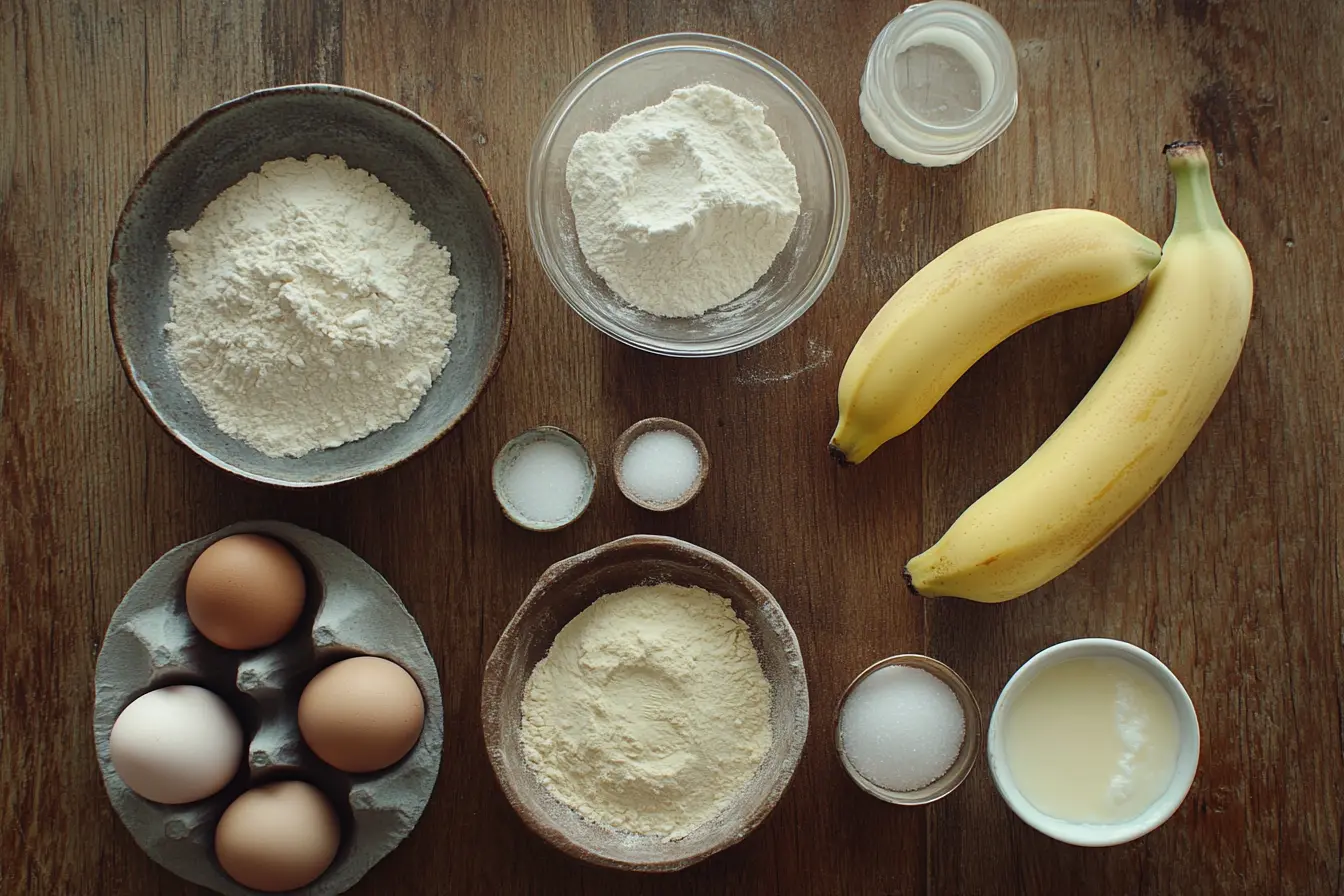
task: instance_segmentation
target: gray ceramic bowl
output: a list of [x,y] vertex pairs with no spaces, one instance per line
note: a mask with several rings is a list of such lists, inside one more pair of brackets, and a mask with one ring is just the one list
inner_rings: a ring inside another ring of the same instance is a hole
[[[108,287],[112,332],[127,376],[153,416],[181,442],[213,465],[251,480],[280,486],[307,487],[341,482],[383,471],[423,450],[453,426],[472,408],[500,361],[510,326],[510,263],[504,230],[486,186],[467,156],[440,131],[401,105],[365,92],[337,85],[305,84],[256,91],[208,110],[174,137],[149,166],[123,209],[112,245]],[[452,306],[458,321],[449,362],[409,420],[351,443],[296,458],[270,458],[218,429],[183,383],[168,354],[164,326],[170,319],[171,254],[167,242],[168,231],[190,227],[218,194],[270,160],[314,154],[340,155],[350,166],[369,171],[411,205],[417,220],[451,253],[453,273],[461,281]]]

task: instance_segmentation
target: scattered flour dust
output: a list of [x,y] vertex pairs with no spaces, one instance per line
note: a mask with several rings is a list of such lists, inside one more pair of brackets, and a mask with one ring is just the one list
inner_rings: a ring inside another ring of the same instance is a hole
[[526,761],[555,798],[587,819],[624,832],[677,840],[720,813],[753,776],[773,741],[770,723],[771,687],[764,675],[747,628],[726,599],[698,588],[656,583],[601,597],[563,628],[544,659],[532,670],[522,702],[521,743]]
[[703,84],[674,91],[667,100],[621,118],[606,131],[585,133],[576,140],[567,163],[566,178],[580,246],[588,265],[623,300],[656,316],[693,317],[727,303],[749,290],[769,269],[789,239],[800,213],[801,199],[795,169],[760,106],[724,88]]
[[[734,377],[734,382],[740,385],[767,385],[791,381],[797,377],[827,365],[834,357],[833,350],[813,338],[808,338],[805,349],[805,359],[801,365],[795,366],[778,363],[765,363],[756,368],[743,370]],[[769,361],[777,360],[781,352],[768,346],[762,350],[763,357]]]
[[297,456],[352,441],[408,419],[447,362],[457,320],[450,307],[459,282],[450,272],[450,256],[413,217],[410,206],[370,173],[348,167],[341,158],[315,155],[302,161],[290,158],[269,162],[218,196],[190,229],[168,234],[176,267],[170,282],[172,314],[167,330],[169,352],[185,383],[220,429],[270,456]]

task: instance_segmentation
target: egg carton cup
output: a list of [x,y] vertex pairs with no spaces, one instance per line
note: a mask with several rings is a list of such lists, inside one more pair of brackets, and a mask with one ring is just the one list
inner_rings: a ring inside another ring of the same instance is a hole
[[[330,800],[341,823],[342,844],[332,864],[312,885],[290,892],[307,896],[331,896],[349,889],[408,835],[420,818],[437,778],[443,744],[443,704],[436,666],[418,626],[388,583],[361,558],[336,541],[288,523],[266,521],[240,523],[174,548],[159,559],[134,583],[113,615],[96,663],[94,733],[99,764],[113,807],[142,849],[154,860],[181,878],[228,896],[248,896],[257,892],[234,882],[217,863],[213,843],[217,821],[229,804],[250,787],[285,779],[302,779],[317,786]],[[163,686],[196,684],[217,693],[236,712],[243,729],[247,753],[237,775],[221,792],[198,802],[175,806],[148,801],[132,792],[117,775],[110,758],[109,735],[118,716],[135,698]],[[297,724],[297,705],[304,687],[316,673],[332,663],[356,655],[382,656],[403,666],[419,686],[426,708],[421,738],[408,755],[387,770],[369,774],[349,774],[323,763],[304,743]],[[289,635],[273,646],[255,651],[229,651],[210,642],[193,627],[186,612],[184,591],[187,574],[198,556],[217,540],[240,532],[268,535],[287,545],[302,564],[308,586],[304,612]]]

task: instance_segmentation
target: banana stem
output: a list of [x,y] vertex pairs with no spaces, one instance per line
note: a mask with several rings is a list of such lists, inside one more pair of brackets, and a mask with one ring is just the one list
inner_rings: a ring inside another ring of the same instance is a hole
[[1209,161],[1202,145],[1197,142],[1177,142],[1166,145],[1163,151],[1176,184],[1176,208],[1172,233],[1202,231],[1227,228],[1213,192]]

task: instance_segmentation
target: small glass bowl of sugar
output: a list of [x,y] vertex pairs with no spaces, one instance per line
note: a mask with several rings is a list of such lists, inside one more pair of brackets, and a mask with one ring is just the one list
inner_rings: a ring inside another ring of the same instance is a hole
[[978,755],[981,735],[981,716],[979,706],[966,683],[952,669],[937,660],[915,653],[886,657],[861,672],[842,695],[838,708],[835,737],[838,754],[847,773],[865,792],[892,804],[912,806],[932,803],[952,792],[966,779]]

